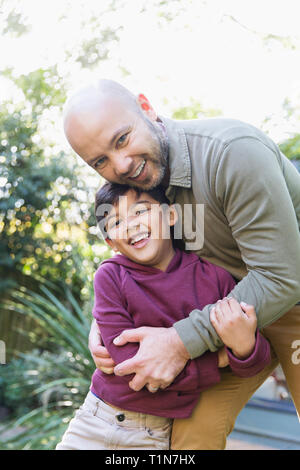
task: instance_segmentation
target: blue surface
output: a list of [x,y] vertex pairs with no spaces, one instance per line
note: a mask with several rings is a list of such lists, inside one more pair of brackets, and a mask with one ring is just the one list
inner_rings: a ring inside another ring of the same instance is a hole
[[230,435],[231,438],[236,439],[255,444],[272,447],[278,449],[300,450],[300,425],[295,408],[291,402],[278,401],[259,398],[252,398],[238,416],[234,430]]
[[296,160],[291,160],[294,165],[298,170],[300,173],[300,159]]

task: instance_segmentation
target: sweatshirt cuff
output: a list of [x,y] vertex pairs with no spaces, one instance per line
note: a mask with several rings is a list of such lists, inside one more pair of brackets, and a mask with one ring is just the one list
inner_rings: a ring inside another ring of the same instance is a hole
[[247,358],[243,360],[239,359],[233,355],[232,351],[227,347],[226,348],[229,360],[229,364],[232,370],[237,376],[244,377],[250,377],[255,375],[265,368],[269,364],[271,360],[271,356],[270,345],[268,341],[264,338],[258,330],[256,332],[256,340],[254,349],[252,353]]

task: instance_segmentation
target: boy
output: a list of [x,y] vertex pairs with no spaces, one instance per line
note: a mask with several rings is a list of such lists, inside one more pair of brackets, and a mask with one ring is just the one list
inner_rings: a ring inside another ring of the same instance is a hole
[[[169,327],[175,322],[186,317],[191,310],[213,303],[227,295],[236,284],[230,274],[222,268],[215,266],[192,253],[188,254],[178,249],[170,236],[170,229],[177,221],[176,209],[169,205],[163,190],[159,187],[147,192],[123,185],[107,183],[96,194],[96,218],[108,243],[114,251],[121,253],[103,262],[96,273],[94,282],[95,302],[93,313],[101,330],[102,340],[115,363],[121,362],[135,355],[139,344],[130,343],[118,348],[113,342],[123,330],[142,326]],[[226,352],[208,352],[196,359],[188,361],[186,366],[171,385],[159,390],[159,384],[148,384],[146,388],[135,393],[128,385],[133,376],[120,377],[113,375],[107,375],[97,369],[93,375],[91,389],[82,407],[77,412],[57,449],[62,450],[91,449],[168,449],[172,420],[189,417],[199,398],[199,393],[220,381],[219,367],[227,365],[226,358],[234,373],[243,377],[254,375],[264,368],[270,361],[270,351],[269,344],[256,329],[256,317],[253,307],[239,304],[233,299],[226,299],[212,312],[211,322],[226,346]]]

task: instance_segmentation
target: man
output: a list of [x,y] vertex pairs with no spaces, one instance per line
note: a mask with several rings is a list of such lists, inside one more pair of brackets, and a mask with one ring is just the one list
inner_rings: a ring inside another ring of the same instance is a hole
[[[272,365],[253,379],[236,380],[228,371],[224,372],[221,383],[201,395],[197,408],[188,422],[184,421],[173,430],[172,449],[185,448],[185,429],[195,426],[195,449],[224,448],[227,434],[232,430],[235,418],[252,394],[272,371],[279,361],[283,368],[296,408],[300,411],[300,366],[292,360],[295,345],[300,338],[300,294],[300,174],[267,136],[252,126],[231,119],[217,119],[177,121],[159,117],[147,99],[142,95],[136,97],[121,85],[109,80],[101,80],[94,85],[83,89],[70,100],[66,108],[64,124],[65,132],[71,146],[85,161],[108,181],[149,189],[161,184],[166,188],[166,194],[171,203],[192,207],[192,211],[184,211],[183,226],[192,228],[189,233],[183,232],[185,242],[190,242],[203,228],[197,212],[198,204],[204,204],[204,228],[203,246],[196,240],[194,251],[200,256],[226,269],[240,281],[230,294],[238,300],[253,305],[258,313],[258,325],[272,344],[275,353]],[[141,343],[137,355],[114,368],[117,375],[136,373],[130,384],[132,390],[139,390],[149,382],[154,389],[167,387],[182,370],[188,359],[200,356],[207,350],[216,351],[222,344],[210,321],[210,310],[214,307],[218,314],[218,305],[208,305],[201,310],[193,310],[187,318],[176,323],[170,328],[142,328],[123,332],[118,339],[120,347],[128,341]],[[104,350],[97,345],[95,325],[91,333],[91,349],[98,367],[110,369],[114,365]]]

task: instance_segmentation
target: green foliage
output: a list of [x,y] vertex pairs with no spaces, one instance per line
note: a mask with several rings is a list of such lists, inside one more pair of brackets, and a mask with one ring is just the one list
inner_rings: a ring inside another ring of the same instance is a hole
[[[82,288],[86,273],[82,275],[82,269],[77,269],[76,262],[80,266],[83,252],[91,264],[90,272],[94,269],[93,252],[87,249],[88,244],[96,242],[87,229],[95,224],[92,201],[95,187],[89,187],[80,174],[82,170],[72,155],[68,155],[49,142],[45,143],[42,138],[40,126],[44,113],[52,112],[55,118],[65,99],[64,84],[54,67],[46,70],[37,70],[27,75],[14,78],[9,71],[5,72],[23,94],[24,99],[17,103],[3,103],[0,112],[0,244],[0,271],[13,280],[18,278],[17,272],[22,271],[25,275],[35,272],[53,279],[60,277],[73,283],[73,289]],[[47,123],[51,125],[49,117]]]
[[279,145],[279,146],[281,150],[288,158],[296,160],[300,160],[300,134],[296,134],[296,135],[286,140]]
[[[58,73],[57,66],[53,66],[47,69],[40,69],[32,71],[26,75],[22,75],[18,77],[13,76],[10,70],[6,71],[4,74],[11,78],[14,82],[23,92],[26,98],[30,103],[34,112],[39,115],[43,109],[48,109],[53,106],[57,106],[61,107],[65,101],[66,95],[65,85]],[[36,109],[37,105],[39,109]]]
[[[6,425],[2,438],[2,449],[53,449],[61,437],[75,409],[81,405],[85,396],[88,391],[94,367],[87,345],[91,319],[85,314],[67,286],[62,285],[60,289],[50,290],[45,285],[41,285],[40,292],[34,292],[25,288],[13,291],[11,298],[4,307],[34,318],[41,329],[48,332],[47,339],[40,337],[35,340],[37,349],[29,353],[21,354],[19,358],[4,367],[0,385],[0,391],[5,402],[13,411],[13,417]],[[65,303],[60,300],[64,292]]]
[[[5,35],[9,34],[13,37],[17,37],[17,38],[30,31],[30,25],[28,24],[28,20],[19,10],[17,4],[13,5],[11,1],[9,6],[7,1],[2,0],[0,3],[0,11],[4,17],[3,19],[2,34]],[[6,5],[10,7],[10,9],[5,9]]]
[[116,31],[106,28],[99,33],[95,36],[82,42],[77,51],[76,55],[70,52],[68,53],[69,57],[74,57],[76,62],[80,63],[82,68],[91,68],[96,66],[99,62],[107,59],[109,55],[109,46],[113,41],[117,41],[118,37]]
[[196,119],[203,117],[203,116],[208,117],[214,117],[222,115],[222,111],[215,109],[205,109],[202,104],[195,100],[191,99],[189,104],[185,106],[178,108],[172,113],[172,117],[179,120]]

